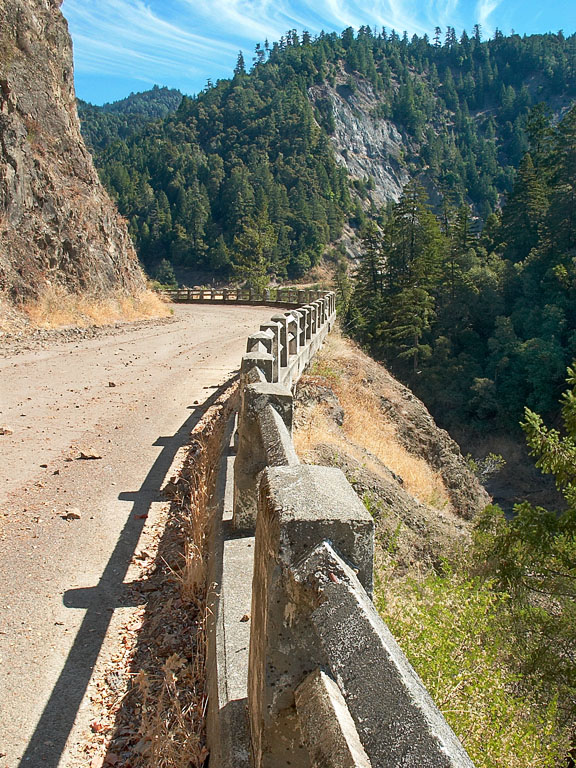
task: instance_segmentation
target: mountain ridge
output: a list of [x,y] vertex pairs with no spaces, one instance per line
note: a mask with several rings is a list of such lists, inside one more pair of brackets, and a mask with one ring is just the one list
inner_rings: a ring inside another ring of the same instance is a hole
[[[427,38],[401,38],[395,32],[375,34],[366,26],[356,33],[350,29],[312,39],[292,32],[266,50],[259,45],[254,66],[248,74],[240,57],[233,77],[210,86],[194,98],[184,97],[177,113],[97,152],[96,160],[105,184],[130,222],[131,232],[144,262],[152,271],[163,257],[181,266],[199,266],[223,278],[245,271],[237,270],[238,253],[259,228],[265,233],[260,270],[278,278],[297,278],[334,250],[344,226],[360,227],[385,201],[396,200],[408,178],[421,178],[437,203],[448,197],[453,205],[471,204],[477,218],[485,221],[512,188],[515,171],[528,145],[525,123],[531,105],[545,99],[556,111],[568,108],[576,95],[573,58],[576,35],[497,36],[487,41],[450,32],[444,44],[432,45]],[[370,139],[359,141],[357,154],[351,146],[364,130]],[[332,165],[335,161],[346,177],[338,178]],[[352,141],[347,130],[357,121]],[[148,222],[157,220],[153,232]]]

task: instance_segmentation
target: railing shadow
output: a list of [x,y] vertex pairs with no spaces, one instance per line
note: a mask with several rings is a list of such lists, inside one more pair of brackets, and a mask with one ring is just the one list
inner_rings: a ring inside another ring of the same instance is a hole
[[217,388],[205,402],[195,408],[173,436],[159,437],[154,444],[163,447],[137,492],[122,492],[118,499],[133,501],[133,506],[113,552],[97,585],[91,588],[68,590],[64,596],[64,604],[70,609],[84,609],[86,613],[62,670],[17,768],[58,768],[110,624],[114,609],[143,603],[138,590],[123,582],[134,555],[152,503],[160,499],[160,489],[179,449],[188,443],[190,433],[206,411],[230,385],[229,381]]

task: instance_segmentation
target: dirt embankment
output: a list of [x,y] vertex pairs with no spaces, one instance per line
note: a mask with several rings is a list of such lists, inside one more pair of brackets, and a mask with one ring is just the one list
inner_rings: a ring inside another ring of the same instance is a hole
[[471,520],[490,500],[447,432],[438,428],[423,403],[379,365],[344,338],[334,332],[318,356],[310,374],[303,377],[298,387],[295,426],[295,441],[300,454],[306,462],[340,467],[375,518],[379,543],[385,551],[394,552],[398,566],[403,568],[416,563],[432,565],[467,545]]

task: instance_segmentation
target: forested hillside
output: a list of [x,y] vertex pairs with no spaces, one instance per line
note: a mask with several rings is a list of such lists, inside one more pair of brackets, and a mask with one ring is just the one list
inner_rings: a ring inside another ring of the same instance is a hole
[[[158,120],[163,110],[173,109],[179,93],[160,88],[99,109],[83,105],[80,114],[103,180],[125,216],[142,260],[152,275],[166,272],[166,262],[221,277],[245,279],[262,286],[270,279],[299,278],[326,256],[340,263],[336,272],[342,294],[351,292],[344,275],[340,235],[352,226],[364,244],[347,317],[351,330],[420,394],[443,424],[470,423],[481,429],[517,425],[525,404],[542,414],[554,410],[567,367],[576,352],[576,327],[573,217],[575,114],[569,109],[576,95],[576,37],[560,33],[526,37],[497,35],[483,42],[479,27],[457,39],[453,29],[436,30],[433,40],[364,28],[316,37],[292,32],[273,45],[257,46],[250,73],[240,53],[233,78],[211,83],[195,98],[184,97],[176,111]],[[352,176],[360,168],[374,168],[374,175]]]
[[543,108],[533,109],[527,122],[530,150],[523,158],[512,191],[500,215],[490,215],[482,232],[476,231],[467,206],[456,208],[444,202],[441,216],[434,216],[423,189],[414,183],[408,186],[400,202],[394,207],[380,231],[373,225],[364,228],[364,247],[349,316],[357,335],[382,359],[386,359],[428,403],[444,424],[470,422],[478,427],[517,426],[525,405],[540,413],[555,411],[567,368],[576,355],[576,106],[554,127]]
[[354,179],[352,197],[345,168],[337,166],[330,138],[336,119],[331,98],[323,98],[311,87],[324,85],[352,104],[355,91],[366,84],[373,99],[370,119],[399,131],[403,144],[397,160],[410,177],[420,177],[439,210],[445,197],[451,205],[472,204],[474,215],[484,222],[513,185],[514,171],[528,147],[525,119],[531,106],[543,100],[560,113],[576,94],[575,64],[576,38],[550,34],[527,37],[496,35],[493,40],[481,41],[480,28],[457,39],[453,29],[437,30],[433,40],[362,28],[358,31],[300,37],[293,31],[273,45],[257,46],[250,73],[241,54],[233,78],[210,84],[195,98],[184,98],[177,113],[128,135],[119,128],[117,141],[111,141],[117,116],[83,109],[84,128],[94,148],[101,175],[126,218],[142,259],[151,272],[162,259],[186,266],[199,266],[225,278],[233,274],[264,280],[266,274],[280,278],[300,276],[323,256],[329,244],[337,241],[344,224],[361,225],[374,206],[371,202],[372,177]]
[[83,135],[87,144],[94,153],[101,151],[113,141],[122,140],[145,127],[150,121],[167,117],[176,111],[182,100],[182,93],[176,89],[154,86],[151,90],[136,94],[132,93],[124,99],[101,106],[95,106],[78,99],[78,111],[82,126]]

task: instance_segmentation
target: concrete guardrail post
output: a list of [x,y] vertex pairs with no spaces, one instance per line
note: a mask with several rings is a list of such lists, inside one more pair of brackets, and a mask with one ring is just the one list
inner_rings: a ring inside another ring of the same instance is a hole
[[238,418],[238,442],[237,453],[234,465],[234,493],[233,526],[237,531],[252,532],[255,526],[257,514],[258,478],[267,465],[267,452],[260,426],[260,415],[269,405],[277,412],[285,426],[289,437],[292,429],[293,399],[291,391],[280,384],[258,383],[245,386]]
[[243,355],[240,369],[241,377],[245,377],[252,369],[257,368],[260,370],[267,382],[272,382],[274,374],[274,360],[272,355],[265,352],[259,351],[257,352],[250,352]]
[[288,357],[289,353],[288,344],[288,318],[284,315],[276,314],[278,315],[273,315],[271,319],[279,324],[280,332],[279,368],[286,368],[288,364]]
[[311,339],[312,333],[312,309],[311,305],[306,305],[302,307],[301,306],[300,311],[304,312],[306,316],[305,325],[305,337],[306,343]]
[[309,306],[311,306],[311,335],[312,339],[316,334],[318,329],[318,308],[316,304],[317,303],[313,303]]
[[278,323],[271,320],[260,325],[260,331],[267,333],[271,338],[271,346],[269,352],[274,356],[272,382],[277,382],[279,378],[279,360],[280,338],[280,327]]
[[299,350],[305,346],[306,342],[306,313],[303,309],[299,308],[293,311],[293,314],[297,317],[299,330],[298,333],[298,346]]
[[324,298],[319,298],[317,302],[319,310],[319,327],[322,327],[325,323],[326,319],[325,308],[326,310],[325,302]]
[[300,331],[299,324],[299,318],[294,311],[287,314],[288,342],[288,352],[289,356],[294,356],[298,354],[299,350],[299,335]]
[[312,671],[324,665],[326,659],[309,616],[314,606],[309,600],[306,588],[299,588],[292,575],[292,567],[322,540],[329,539],[346,560],[354,565],[367,589],[371,593],[374,544],[374,522],[339,469],[323,467],[295,466],[265,469],[261,479],[257,514],[248,687],[248,702],[254,762],[255,768],[309,768],[308,750],[303,746],[302,734],[295,705],[295,691]]

